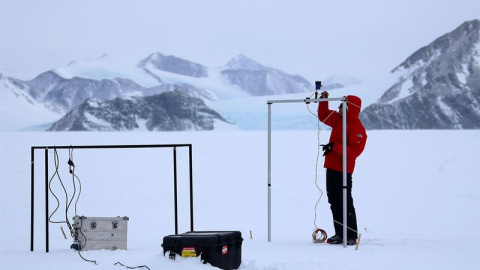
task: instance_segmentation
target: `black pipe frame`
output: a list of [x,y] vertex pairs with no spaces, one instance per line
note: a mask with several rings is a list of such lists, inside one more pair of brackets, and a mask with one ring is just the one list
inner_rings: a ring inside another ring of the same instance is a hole
[[45,223],[46,253],[49,253],[49,220],[48,222],[49,208],[48,201],[49,197],[48,182],[49,178],[48,171],[48,149],[115,149],[138,148],[173,148],[174,174],[174,197],[175,219],[175,234],[178,234],[177,192],[177,168],[176,147],[189,147],[189,176],[190,198],[190,227],[191,231],[194,231],[193,214],[193,182],[192,149],[192,144],[149,144],[147,145],[88,145],[72,146],[74,145],[66,146],[31,146],[31,211],[30,216],[31,220],[30,229],[30,251],[34,251],[34,210],[35,206],[34,202],[35,194],[35,190],[34,186],[35,182],[35,177],[34,173],[35,167],[35,160],[34,155],[36,149],[45,149]]

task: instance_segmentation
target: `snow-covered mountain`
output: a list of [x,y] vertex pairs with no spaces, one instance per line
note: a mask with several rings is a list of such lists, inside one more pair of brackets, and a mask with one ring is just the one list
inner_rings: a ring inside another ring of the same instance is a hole
[[68,113],[48,129],[50,131],[130,131],[134,130],[165,131],[206,130],[213,130],[216,124],[229,124],[224,118],[215,111],[207,107],[201,99],[189,97],[179,91],[170,91],[161,94],[144,97],[118,98],[111,100],[88,99]]
[[0,94],[1,98],[0,115],[0,129],[10,131],[17,130],[21,130],[29,127],[33,127],[47,123],[51,123],[61,117],[61,114],[53,111],[45,104],[36,101],[28,92],[28,86],[20,80],[3,76],[0,72]]
[[[292,76],[273,68],[267,67],[243,56],[234,57],[226,66],[216,69],[209,68],[203,65],[173,56],[165,56],[157,51],[136,63],[126,63],[113,58],[106,54],[97,59],[85,61],[73,61],[66,66],[53,69],[43,73],[28,81],[14,80],[22,85],[21,89],[34,100],[56,113],[64,114],[75,108],[88,99],[111,100],[117,98],[127,99],[131,97],[144,97],[175,90],[181,91],[188,96],[195,98],[200,98],[206,101],[215,101],[236,98],[245,98],[257,95],[290,93],[310,91],[309,83],[300,76]],[[239,75],[248,72],[248,76]],[[232,83],[231,78],[236,78]]]
[[437,39],[430,44],[418,50],[391,72],[398,77],[397,81],[389,88],[377,102],[364,109],[371,113],[362,113],[361,118],[367,129],[394,129],[398,127],[389,123],[394,123],[406,129],[480,129],[480,20],[472,20],[464,23],[453,31]]
[[299,75],[289,75],[277,69],[264,66],[250,59],[243,55],[238,55],[229,61],[227,65],[221,68],[221,73],[231,84],[236,85],[253,96],[259,96],[285,94],[298,93],[311,91],[313,88],[312,84]]
[[62,77],[53,71],[48,71],[39,75],[32,80],[25,82],[28,87],[28,93],[37,101],[48,105],[56,111],[64,113],[69,111],[80,104],[88,98],[111,99],[118,97],[122,97],[137,96],[141,95],[146,88],[129,79],[123,78],[104,79],[98,80],[85,78],[75,77],[68,79]]
[[206,66],[173,56],[165,56],[158,52],[150,55],[136,64],[136,66],[143,71],[144,76],[149,77],[159,82],[156,85],[150,86],[148,90],[144,92],[144,96],[155,94],[169,90],[175,89],[183,91],[193,97],[199,97],[208,100],[222,100],[226,99],[250,96],[248,93],[236,86],[228,83],[219,72],[214,69],[206,67]]
[[[169,57],[157,52],[152,54],[135,64],[124,63],[117,61],[106,55],[92,61],[73,61],[68,66],[56,68],[41,74],[32,80],[23,82],[28,86],[27,91],[39,102],[48,104],[58,112],[67,112],[89,98],[110,99],[117,97],[146,96],[176,89],[183,91],[193,97],[197,97],[207,100],[216,100],[251,96],[251,91],[258,95],[307,91],[306,86],[295,90],[291,78],[308,85],[307,81],[301,77],[289,75],[275,69],[256,64],[262,68],[255,70],[251,70],[252,78],[242,78],[242,87],[227,81],[222,72],[241,72],[241,70],[233,70],[241,66],[232,66],[220,72],[203,65],[169,55]],[[263,89],[264,94],[260,93],[256,82],[259,77],[270,87]],[[277,86],[276,90],[271,87],[273,85]],[[258,77],[253,73],[261,73]],[[246,86],[252,86],[253,90]],[[248,61],[256,63],[249,59]]]
[[165,56],[159,52],[155,52],[139,62],[138,66],[148,71],[151,68],[153,68],[177,74],[199,78],[204,77],[208,77],[208,69],[206,66],[176,57],[171,55]]

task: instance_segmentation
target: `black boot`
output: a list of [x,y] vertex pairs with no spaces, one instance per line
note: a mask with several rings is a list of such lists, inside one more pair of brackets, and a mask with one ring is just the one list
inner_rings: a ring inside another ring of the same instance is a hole
[[332,244],[338,244],[343,243],[343,238],[337,235],[335,235],[327,239],[327,243]]
[[[330,244],[343,244],[343,237],[337,235],[331,236],[333,237],[328,238],[326,242]],[[356,243],[356,239],[347,239],[347,245],[355,245]]]

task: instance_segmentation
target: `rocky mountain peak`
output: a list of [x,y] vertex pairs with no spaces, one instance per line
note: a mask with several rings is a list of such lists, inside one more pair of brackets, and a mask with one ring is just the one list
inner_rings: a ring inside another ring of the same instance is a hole
[[264,66],[241,54],[229,60],[227,65],[221,68],[221,73],[226,79],[230,83],[239,87],[251,95],[257,96],[281,94],[298,93],[309,91],[312,89],[312,85],[302,77],[298,75],[293,75],[287,74],[279,70],[269,67]]
[[208,77],[208,68],[200,64],[196,63],[180,58],[178,58],[172,55],[168,55],[166,56],[159,52],[156,52],[151,54],[142,60],[138,62],[138,66],[142,68],[150,70],[151,68],[169,72],[187,76],[196,77]]
[[223,69],[240,70],[248,70],[253,71],[264,70],[268,68],[258,63],[242,54],[239,55],[231,59]]
[[392,71],[394,73],[403,69],[408,70],[417,66],[421,66],[426,63],[428,63],[446,53],[450,50],[457,51],[459,46],[466,47],[466,46],[471,47],[464,53],[472,54],[472,47],[467,45],[474,43],[479,40],[480,28],[480,20],[473,20],[465,22],[453,31],[438,38],[428,45],[421,48],[415,52],[402,63]]
[[[404,62],[391,72],[399,77],[396,82],[388,89],[378,101],[364,109],[370,113],[360,115],[367,129],[385,129],[402,127],[406,129],[465,129],[480,128],[480,20],[467,21],[453,31],[437,39],[428,45],[416,51]],[[388,122],[395,123],[399,126],[392,125]]]

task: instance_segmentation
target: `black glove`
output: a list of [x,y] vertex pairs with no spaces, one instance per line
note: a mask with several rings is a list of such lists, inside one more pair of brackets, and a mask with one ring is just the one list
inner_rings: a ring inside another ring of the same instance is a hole
[[322,146],[322,149],[324,152],[323,156],[327,155],[331,150],[332,152],[333,146],[333,142],[331,142],[327,144],[323,144],[319,146]]

